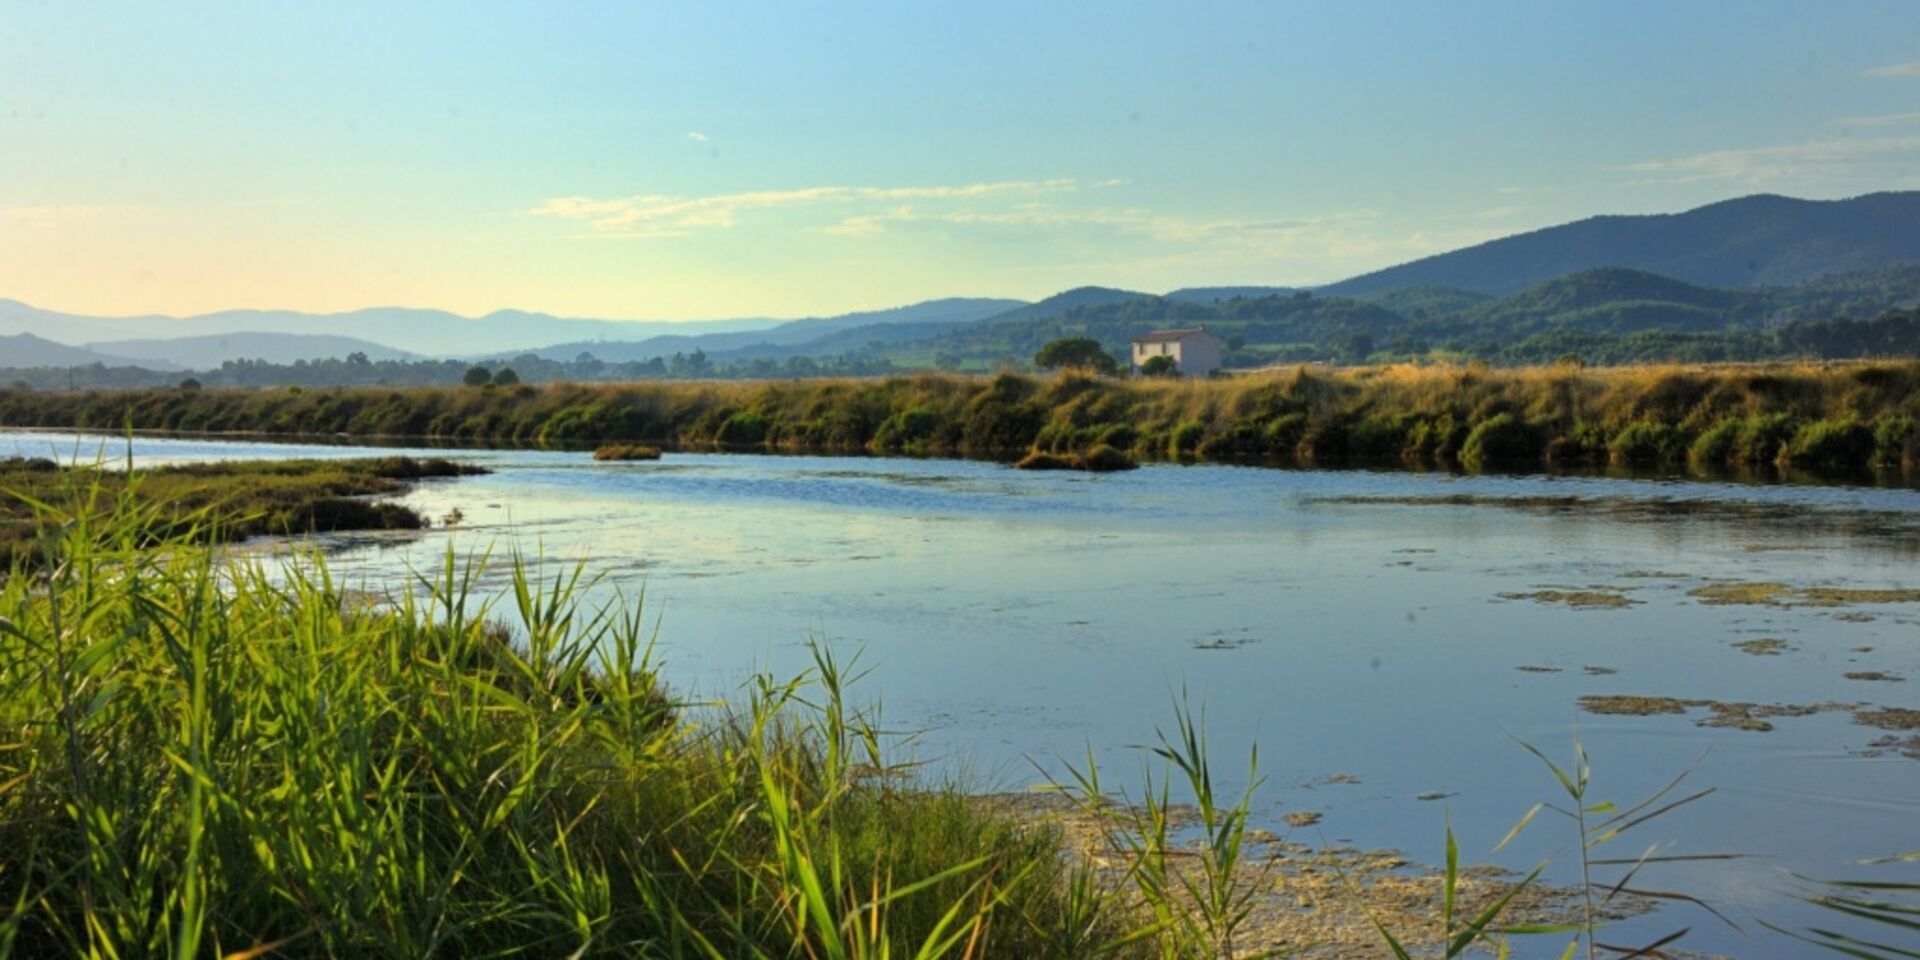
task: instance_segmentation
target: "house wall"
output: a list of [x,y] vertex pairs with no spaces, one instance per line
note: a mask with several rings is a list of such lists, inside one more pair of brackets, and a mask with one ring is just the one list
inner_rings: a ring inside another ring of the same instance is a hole
[[1136,368],[1140,367],[1149,359],[1155,356],[1166,355],[1175,357],[1178,364],[1179,351],[1177,343],[1158,342],[1154,343],[1132,343],[1132,365]]
[[1204,333],[1182,339],[1178,344],[1178,370],[1184,377],[1206,377],[1223,366],[1224,342],[1216,337]]

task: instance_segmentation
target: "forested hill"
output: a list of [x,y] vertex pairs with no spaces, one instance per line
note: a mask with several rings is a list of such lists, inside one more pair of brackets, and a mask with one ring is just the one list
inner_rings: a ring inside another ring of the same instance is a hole
[[[1118,355],[1131,337],[1155,328],[1206,325],[1234,345],[1228,362],[1235,367],[1302,360],[1392,360],[1434,355],[1522,362],[1547,361],[1578,347],[1599,361],[1653,359],[1750,359],[1791,349],[1771,334],[1789,325],[1870,319],[1920,303],[1920,265],[1904,265],[1822,278],[1790,286],[1734,290],[1703,287],[1647,272],[1612,267],[1561,276],[1497,299],[1442,287],[1415,288],[1369,298],[1326,296],[1305,292],[1204,302],[1141,295],[1073,308],[1052,315],[1003,318],[945,332],[925,344],[871,344],[871,352],[901,361],[929,352],[949,367],[1031,356],[1043,343],[1062,337],[1091,337]],[[1657,352],[1669,347],[1680,352],[1669,358]]]
[[1724,287],[1792,284],[1834,273],[1864,270],[1920,258],[1920,192],[1888,192],[1835,201],[1815,201],[1760,194],[1721,202],[1676,214],[1637,216],[1601,216],[1513,236],[1395,266],[1320,288],[1321,296],[1356,296],[1418,286],[1443,286],[1503,295],[1563,275],[1600,267],[1625,267],[1657,273],[1698,285]]

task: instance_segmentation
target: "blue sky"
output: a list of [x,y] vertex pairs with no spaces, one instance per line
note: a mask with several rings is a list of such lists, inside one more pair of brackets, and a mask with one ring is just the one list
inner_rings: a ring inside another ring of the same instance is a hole
[[1155,291],[1190,285],[1316,283],[1509,233],[1601,213],[1666,212],[1756,191],[1822,198],[1920,186],[1920,3],[1744,2],[1093,4],[973,3],[565,4],[0,4],[0,295],[68,311],[117,314],[264,307],[328,310],[388,304],[645,319],[832,313],[950,295],[1038,296],[1088,282]]

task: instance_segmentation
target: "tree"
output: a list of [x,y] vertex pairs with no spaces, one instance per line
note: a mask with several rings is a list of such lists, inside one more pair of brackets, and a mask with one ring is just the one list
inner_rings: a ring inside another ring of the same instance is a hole
[[485,386],[493,381],[492,373],[483,366],[476,365],[469,368],[464,375],[462,381],[466,386],[473,387]]
[[504,367],[493,375],[492,382],[500,386],[512,386],[520,383],[520,378],[512,367]]
[[1068,337],[1054,340],[1044,345],[1034,356],[1035,364],[1045,369],[1073,368],[1089,370],[1101,374],[1115,374],[1118,370],[1118,362],[1109,354],[1104,351],[1097,340],[1085,337]]
[[1159,355],[1147,359],[1140,367],[1140,373],[1147,377],[1174,377],[1179,375],[1177,364],[1173,357],[1165,355]]
[[192,377],[188,377],[180,381],[178,385],[179,389],[186,392],[194,392],[198,391],[203,387],[199,380]]
[[370,360],[367,354],[361,351],[354,351],[349,354],[346,359],[346,363],[350,366],[366,366],[370,365]]

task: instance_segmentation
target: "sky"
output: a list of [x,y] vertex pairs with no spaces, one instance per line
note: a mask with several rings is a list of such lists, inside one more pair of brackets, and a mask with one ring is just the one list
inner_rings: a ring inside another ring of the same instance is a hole
[[0,296],[68,312],[117,316],[270,307],[321,312],[384,305],[652,320],[821,315],[949,296],[1039,297],[1086,283],[1157,292],[1190,285],[1321,283],[1504,235],[1603,213],[1661,213],[1757,192],[1825,199],[1920,186],[1920,5],[1909,1],[1490,2],[1035,3],[1031,2],[494,3],[0,3]]

